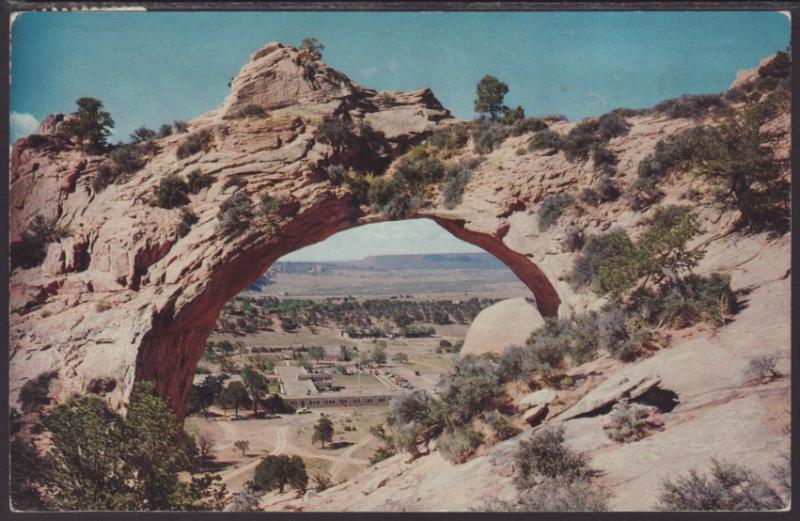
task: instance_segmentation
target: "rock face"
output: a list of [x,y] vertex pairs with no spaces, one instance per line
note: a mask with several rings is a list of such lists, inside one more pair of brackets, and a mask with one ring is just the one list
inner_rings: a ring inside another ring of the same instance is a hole
[[507,348],[511,346],[522,346],[530,335],[532,331],[544,324],[544,320],[534,304],[525,298],[520,297],[499,302],[481,311],[472,322],[467,332],[460,354],[462,356],[490,353],[500,354]]

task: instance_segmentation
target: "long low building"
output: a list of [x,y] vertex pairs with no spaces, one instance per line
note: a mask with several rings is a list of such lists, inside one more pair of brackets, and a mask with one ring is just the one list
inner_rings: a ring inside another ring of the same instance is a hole
[[297,397],[293,397],[287,396],[283,398],[284,403],[296,408],[305,407],[336,407],[359,406],[384,405],[388,404],[397,393],[392,394],[365,394],[359,395],[321,394]]

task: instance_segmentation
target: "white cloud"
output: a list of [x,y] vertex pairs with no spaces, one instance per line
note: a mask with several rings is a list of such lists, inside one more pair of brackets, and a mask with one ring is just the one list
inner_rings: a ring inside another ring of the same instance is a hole
[[16,141],[18,138],[26,136],[35,132],[37,129],[40,123],[33,115],[26,113],[20,113],[12,111],[10,115],[10,137],[12,141]]

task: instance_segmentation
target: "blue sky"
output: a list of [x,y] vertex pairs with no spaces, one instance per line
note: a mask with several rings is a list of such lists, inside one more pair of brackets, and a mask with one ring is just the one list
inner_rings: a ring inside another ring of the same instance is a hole
[[[522,105],[530,115],[564,113],[572,120],[604,113],[617,107],[644,108],[668,97],[725,90],[739,69],[754,67],[765,56],[789,44],[789,18],[777,12],[748,12],[380,13],[25,13],[12,26],[11,139],[30,133],[46,114],[71,111],[78,96],[101,98],[117,123],[112,140],[125,140],[138,125],[153,127],[178,119],[188,120],[217,106],[228,92],[227,84],[254,51],[270,41],[298,44],[304,36],[314,36],[325,44],[324,60],[367,88],[409,90],[430,86],[441,102],[460,118],[471,118],[475,84],[485,74],[494,74],[509,85],[508,105]],[[428,221],[411,221],[375,229],[383,233],[390,229],[419,231],[389,253],[413,253],[446,247],[456,251],[474,251]],[[371,226],[336,235],[327,241],[327,251],[350,255],[344,246],[369,237]],[[294,259],[309,258],[303,251],[293,254]],[[342,258],[320,251],[321,258]]]

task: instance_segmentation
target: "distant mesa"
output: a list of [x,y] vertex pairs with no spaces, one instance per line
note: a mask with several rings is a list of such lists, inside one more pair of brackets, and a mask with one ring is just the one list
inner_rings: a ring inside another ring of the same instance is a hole
[[477,356],[487,353],[501,354],[508,346],[523,345],[532,332],[544,324],[544,320],[539,312],[533,299],[525,297],[520,297],[501,301],[487,308],[480,312],[469,327],[463,346],[460,352],[461,356],[473,355]]

